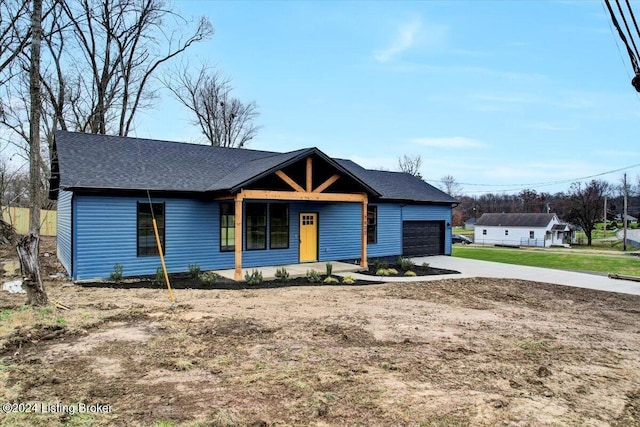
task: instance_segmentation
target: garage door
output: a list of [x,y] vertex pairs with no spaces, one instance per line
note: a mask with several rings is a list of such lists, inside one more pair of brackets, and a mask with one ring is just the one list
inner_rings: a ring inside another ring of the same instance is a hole
[[403,221],[403,256],[439,255],[444,254],[444,229],[445,231],[444,221]]

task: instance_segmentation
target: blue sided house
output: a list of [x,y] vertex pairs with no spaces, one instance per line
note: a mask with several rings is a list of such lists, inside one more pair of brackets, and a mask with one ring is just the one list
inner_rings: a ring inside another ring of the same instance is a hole
[[452,210],[457,200],[418,178],[406,173],[368,170],[349,160],[331,158],[315,147],[285,153],[218,147],[154,140],[59,131],[55,135],[56,157],[52,163],[51,196],[58,204],[57,255],[73,280],[108,278],[116,263],[121,265],[125,276],[152,275],[161,264],[152,221],[155,217],[167,269],[170,273],[187,272],[190,264],[198,264],[202,270],[235,269],[235,279],[241,279],[242,268],[321,261],[351,260],[366,268],[368,258],[450,254]]

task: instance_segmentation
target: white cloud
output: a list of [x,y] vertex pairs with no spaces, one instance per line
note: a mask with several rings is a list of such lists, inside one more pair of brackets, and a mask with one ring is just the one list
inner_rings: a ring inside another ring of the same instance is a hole
[[421,20],[418,18],[414,18],[409,21],[401,24],[394,38],[387,48],[376,50],[373,55],[376,60],[383,63],[391,60],[396,56],[409,49],[413,46],[416,41],[418,33],[422,26]]
[[431,147],[456,148],[479,148],[488,146],[484,143],[475,139],[464,137],[453,137],[431,138],[424,137],[422,138],[416,138],[410,139],[410,142]]

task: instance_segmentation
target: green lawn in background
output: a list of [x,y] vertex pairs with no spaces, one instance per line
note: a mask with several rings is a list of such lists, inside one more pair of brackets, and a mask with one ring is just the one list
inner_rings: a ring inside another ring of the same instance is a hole
[[640,276],[640,258],[635,256],[607,254],[595,254],[580,252],[563,253],[555,251],[485,247],[467,247],[460,245],[454,245],[452,255],[456,257],[482,260],[529,266],[578,271],[586,272],[609,273],[625,275]]

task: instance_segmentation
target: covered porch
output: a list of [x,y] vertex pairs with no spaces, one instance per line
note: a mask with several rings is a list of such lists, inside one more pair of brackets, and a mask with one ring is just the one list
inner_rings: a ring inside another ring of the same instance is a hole
[[[313,149],[294,158],[263,175],[231,190],[235,194],[218,197],[218,200],[225,200],[233,204],[234,214],[234,269],[218,272],[223,276],[243,281],[245,272],[254,268],[244,268],[243,257],[247,254],[245,215],[242,213],[247,207],[246,202],[290,202],[342,204],[355,204],[360,206],[359,225],[347,231],[350,235],[354,234],[360,236],[359,266],[344,264],[348,272],[367,267],[367,216],[369,195],[378,195],[371,188],[354,177],[341,167],[318,151]],[[301,214],[298,235],[293,236],[293,246],[300,245],[299,264],[290,264],[284,267],[292,274],[294,270],[300,275],[304,275],[310,268],[322,273],[325,269],[326,261],[317,263],[312,262],[320,259],[318,247],[320,234],[318,214],[311,211]],[[260,268],[265,278],[275,272],[277,267]],[[265,264],[273,263],[278,264],[276,260],[264,259]],[[289,221],[297,221],[297,218],[289,218]]]

